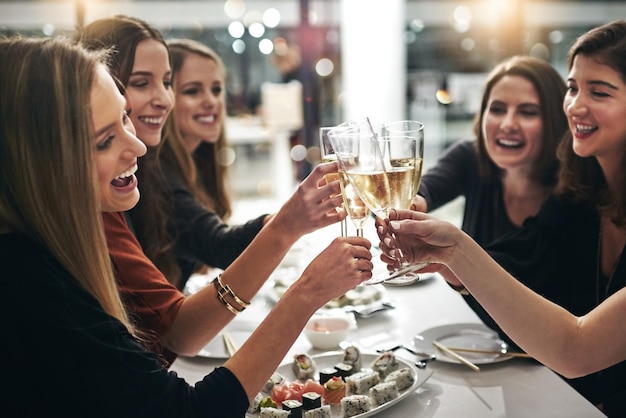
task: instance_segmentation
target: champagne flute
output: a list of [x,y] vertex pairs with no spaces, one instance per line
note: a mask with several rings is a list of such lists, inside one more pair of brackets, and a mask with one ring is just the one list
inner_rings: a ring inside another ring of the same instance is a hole
[[[386,172],[389,180],[391,207],[403,209],[409,209],[412,198],[416,193],[421,177],[423,159],[420,150],[420,141],[414,136],[407,136],[393,135],[391,136],[383,136],[378,140],[383,154]],[[420,280],[415,272],[427,265],[422,263],[413,265],[406,262],[402,253],[399,251],[399,259],[401,263],[401,268],[391,273],[385,283],[396,284],[407,284]]]
[[[421,122],[409,120],[403,120],[385,124],[382,131],[382,136],[379,142],[383,151],[385,166],[389,177],[392,200],[392,207],[408,209],[412,199],[418,191],[421,180],[423,161],[424,139],[424,126]],[[387,283],[392,284],[404,284],[416,281],[417,278],[415,272],[426,266],[427,262],[411,265],[405,261],[400,251],[401,268],[392,273]]]
[[[349,185],[365,205],[377,216],[383,219],[388,218],[388,212],[390,208],[390,192],[389,183],[385,169],[382,153],[377,141],[377,136],[374,132],[368,118],[362,118],[353,121],[349,121],[336,127],[330,131],[328,135],[340,165],[340,177],[344,178],[344,184]],[[376,284],[384,281],[389,275],[378,275],[361,284]]]
[[[323,163],[337,161],[337,157],[333,149],[328,136],[328,132],[334,127],[319,127],[321,159]],[[340,180],[339,173],[329,173],[324,176],[326,183],[327,184],[333,181]],[[341,236],[344,237],[348,236],[347,229],[347,221],[345,218],[340,222],[341,232]]]
[[349,180],[347,174],[342,170],[340,170],[340,182],[345,206],[350,217],[356,229],[356,235],[359,237],[363,237],[363,228],[370,214],[370,209],[366,206]]

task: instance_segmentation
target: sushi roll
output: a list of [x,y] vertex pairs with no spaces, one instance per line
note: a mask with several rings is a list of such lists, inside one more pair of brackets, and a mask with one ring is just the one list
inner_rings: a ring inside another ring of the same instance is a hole
[[250,404],[248,408],[247,412],[252,414],[257,413],[260,411],[260,405],[265,396],[261,393],[259,392]]
[[352,364],[343,363],[343,362],[335,365],[334,367],[336,371],[338,376],[344,378],[344,379],[348,376],[354,373]]
[[311,357],[306,354],[296,354],[292,365],[292,369],[294,374],[298,380],[306,381],[308,379],[314,379],[316,370],[316,365],[314,361]]
[[268,408],[262,408],[260,411],[259,418],[279,418],[290,417],[290,412],[285,410],[275,408],[271,407],[266,407]]
[[357,347],[353,346],[349,346],[344,350],[344,354],[343,363],[352,365],[352,373],[360,372],[361,368],[361,355],[360,351]]
[[319,383],[323,385],[324,384],[334,376],[339,376],[339,372],[335,368],[327,367],[328,368],[324,368],[319,371]]
[[398,390],[402,390],[407,388],[411,386],[415,381],[412,371],[408,368],[403,368],[392,372],[383,380],[386,382],[395,382]]
[[268,408],[278,408],[278,406],[276,402],[270,397],[266,397],[262,399],[261,400],[259,404],[259,409]]
[[369,397],[365,395],[351,395],[353,396],[344,397],[341,401],[341,406],[343,417],[351,417],[370,411],[372,407]]
[[346,391],[348,395],[361,394],[367,394],[370,388],[380,383],[380,377],[378,373],[374,371],[370,370],[365,370],[350,376],[346,378]]
[[302,398],[303,410],[309,410],[321,407],[322,401],[322,396],[315,392],[307,392],[302,394]]
[[303,403],[297,400],[286,400],[282,402],[282,409],[290,412],[290,418],[302,418],[303,408]]
[[389,351],[385,351],[376,358],[371,365],[371,369],[379,373],[381,378],[384,378],[390,373],[398,368],[398,363],[393,352]]
[[399,393],[395,382],[383,382],[372,387],[369,391],[369,395],[371,399],[373,405],[382,405],[398,397]]
[[275,385],[282,383],[285,381],[284,377],[278,373],[274,372],[272,375],[268,380],[264,387],[263,387],[262,391],[266,393],[271,394],[274,386]]
[[303,418],[330,418],[332,417],[331,413],[331,409],[330,405],[326,405],[321,407],[310,410],[306,410],[303,414]]
[[344,381],[341,377],[335,376],[324,384],[324,393],[323,398],[325,403],[329,405],[339,404],[341,400],[346,394],[346,385]]

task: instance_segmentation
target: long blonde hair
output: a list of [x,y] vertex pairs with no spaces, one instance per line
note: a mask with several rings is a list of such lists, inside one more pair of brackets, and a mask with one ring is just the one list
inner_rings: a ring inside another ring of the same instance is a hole
[[0,41],[0,152],[0,228],[24,234],[48,249],[79,283],[98,300],[105,311],[125,324],[132,333],[133,329],[120,298],[113,273],[105,239],[97,193],[96,172],[93,161],[94,135],[90,100],[97,67],[101,61],[102,54],[89,53],[67,40],[59,39],[27,39],[16,38]]

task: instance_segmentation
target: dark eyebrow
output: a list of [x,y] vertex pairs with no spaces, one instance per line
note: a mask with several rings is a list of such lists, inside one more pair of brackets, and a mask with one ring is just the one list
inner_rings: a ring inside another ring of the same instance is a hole
[[604,86],[611,89],[616,90],[618,90],[618,87],[608,82],[600,80],[592,80],[588,83],[592,85],[597,85]]
[[150,76],[154,75],[150,72],[148,71],[138,71],[130,74],[131,78],[133,76]]
[[[609,88],[613,90],[618,90],[618,87],[608,82],[601,80],[591,80],[587,83],[591,85],[602,86]],[[576,83],[577,82],[573,79],[569,77],[568,82],[572,82]]]

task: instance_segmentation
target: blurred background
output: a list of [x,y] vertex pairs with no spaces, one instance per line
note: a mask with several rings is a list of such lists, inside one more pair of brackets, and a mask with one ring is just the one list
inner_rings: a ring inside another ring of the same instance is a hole
[[281,198],[319,162],[319,127],[336,125],[349,118],[364,115],[381,122],[402,119],[416,119],[426,126],[425,168],[430,167],[451,142],[472,136],[472,120],[478,108],[485,76],[497,62],[512,55],[525,54],[540,57],[551,63],[565,77],[567,72],[565,58],[568,49],[575,38],[592,27],[626,16],[626,1],[526,0],[123,0],[0,0],[0,35],[71,36],[77,28],[98,18],[117,13],[139,17],[154,25],[168,38],[191,38],[206,43],[221,55],[228,68],[227,88],[229,117],[226,125],[231,147],[224,163],[231,165],[231,180],[235,198],[275,196]]

